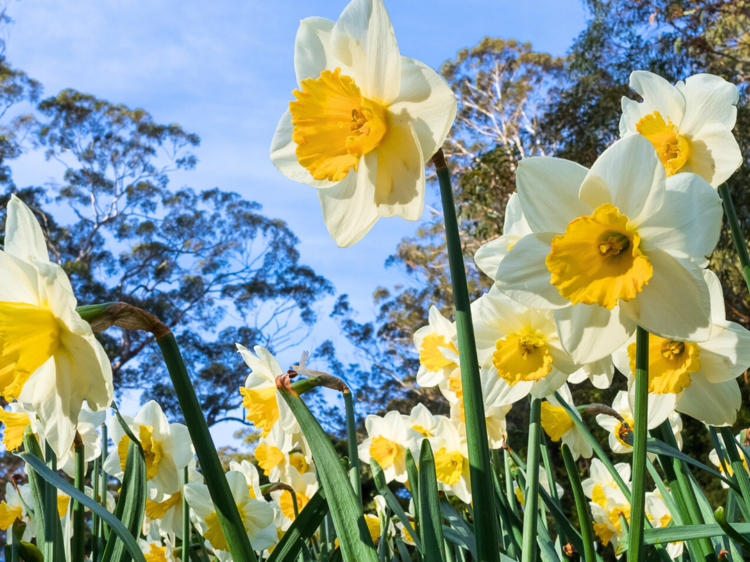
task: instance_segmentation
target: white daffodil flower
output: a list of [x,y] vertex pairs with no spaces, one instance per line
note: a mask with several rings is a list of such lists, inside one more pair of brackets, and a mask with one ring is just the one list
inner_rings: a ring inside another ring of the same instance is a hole
[[523,214],[519,197],[517,193],[513,193],[510,197],[506,206],[502,236],[483,245],[477,251],[474,257],[477,267],[494,281],[501,261],[511,250],[520,239],[532,232]]
[[668,177],[651,143],[639,134],[617,141],[600,156],[590,170],[564,159],[541,157],[520,161],[517,174],[517,186],[523,212],[533,233],[522,238],[498,266],[496,285],[505,295],[529,307],[552,309],[562,345],[576,363],[582,365],[603,359],[621,347],[635,331],[637,325],[661,337],[686,341],[706,341],[710,331],[710,294],[702,272],[718,240],[722,217],[721,201],[716,191],[700,175],[685,173]]
[[403,483],[407,481],[408,477],[406,470],[406,450],[410,449],[414,458],[418,463],[419,453],[419,447],[422,437],[420,433],[408,427],[400,413],[396,411],[390,411],[383,417],[369,415],[364,422],[368,436],[358,447],[359,458],[362,462],[370,464],[370,458],[375,459],[382,469],[387,482],[394,480]]
[[245,477],[248,488],[249,497],[257,499],[262,499],[263,497],[260,487],[260,477],[256,466],[244,459],[240,464],[235,461],[230,461],[230,470],[242,473]]
[[[158,502],[147,498],[143,526],[143,533],[148,534],[155,523],[163,534],[172,534],[178,538],[182,539],[183,502],[184,469],[180,473],[180,490],[172,495],[164,496],[162,500]],[[196,461],[193,457],[188,465],[188,477],[190,482],[203,483],[205,478],[196,469]]]
[[[234,500],[237,506],[249,539],[254,549],[262,551],[278,543],[276,528],[274,522],[274,511],[270,504],[262,498],[257,499],[249,497],[248,488],[245,477],[241,472],[232,471],[225,473]],[[208,542],[211,549],[221,551],[229,551],[229,547],[219,522],[217,514],[206,485],[192,482],[184,485],[184,492],[196,524],[201,534]]]
[[[399,532],[403,542],[411,546],[416,546],[413,538],[409,532],[400,521],[395,523],[395,527]],[[414,527],[414,523],[415,519],[414,514],[414,506],[413,501],[410,497],[408,509],[404,512],[412,523],[412,530]]]
[[287,466],[293,465],[301,475],[314,470],[314,464],[305,454],[294,450],[297,445],[293,435],[284,432],[280,424],[276,424],[266,437],[261,437],[254,451],[255,460],[268,478],[270,482],[278,482],[282,480]]
[[450,419],[442,419],[439,424],[435,436],[428,438],[434,454],[435,468],[439,488],[456,496],[465,503],[470,504],[472,500],[468,453],[468,447],[465,432],[464,424],[458,420]]
[[176,559],[174,554],[175,546],[174,535],[165,532],[156,525],[152,525],[150,532],[146,533],[146,538],[141,538],[137,541],[146,561],[147,562],[175,562]]
[[429,310],[429,324],[418,329],[414,334],[414,344],[419,353],[420,366],[417,374],[416,383],[422,387],[433,387],[445,381],[458,366],[457,362],[444,356],[444,351],[449,350],[457,357],[458,351],[454,342],[456,338],[456,325],[444,317],[434,305]]
[[[621,514],[629,524],[630,520],[630,505],[625,496],[614,482],[607,484],[607,478],[603,476],[594,477],[594,463],[591,467],[592,478],[588,481],[596,479],[603,483],[592,485],[584,486],[584,493],[592,499],[590,505],[593,518],[593,529],[605,547],[612,541],[615,550],[624,533],[620,519]],[[623,462],[615,467],[626,482],[630,479],[624,476],[630,476],[630,470]],[[602,463],[598,463],[597,470],[607,472]]]
[[[176,423],[170,424],[158,403],[151,401],[142,407],[136,417],[122,416],[135,437],[139,440],[144,451],[150,499],[157,502],[161,502],[180,491],[182,484],[181,473],[193,458],[193,449],[191,440],[186,426]],[[104,467],[107,473],[121,480],[125,469],[130,439],[124,432],[116,417],[111,417],[108,421],[109,434],[117,448],[109,454],[105,462]]]
[[31,425],[33,433],[37,436],[41,446],[43,447],[43,436],[41,432],[41,428],[35,412],[25,409],[19,402],[13,402],[8,405],[9,410],[0,409],[0,422],[4,425],[2,442],[6,451],[13,451],[18,449],[23,443],[23,434],[27,426]]
[[11,482],[6,482],[6,489],[5,498],[0,504],[0,530],[7,531],[10,529],[15,521],[21,521],[27,525],[26,529],[21,540],[28,542],[36,535],[36,527],[32,517],[34,506],[30,486],[27,484],[18,485],[18,492]]
[[715,188],[724,182],[741,166],[743,159],[737,142],[732,133],[736,120],[739,92],[737,86],[726,81],[721,77],[709,74],[698,74],[672,85],[662,77],[646,71],[634,71],[630,77],[630,85],[644,100],[639,102],[622,97],[622,113],[620,121],[620,132],[623,137],[640,134],[652,143],[669,176],[680,173],[691,172],[699,175]]
[[19,198],[12,194],[7,210],[4,251],[0,251],[0,394],[9,402],[16,398],[26,409],[36,411],[45,430],[46,438],[58,457],[64,456],[73,442],[79,413],[85,399],[93,410],[102,410],[111,404],[113,394],[112,373],[110,363],[103,348],[96,339],[89,324],[82,319],[76,310],[77,302],[67,275],[60,266],[50,261],[43,232],[32,212]]
[[[301,512],[310,500],[318,490],[319,486],[316,474],[312,471],[301,475],[294,466],[289,465],[286,469],[283,482],[291,487],[295,493],[297,508],[297,513]],[[289,490],[276,490],[271,492],[271,496],[273,500],[280,509],[284,517],[284,521],[282,524],[282,530],[286,531],[296,518],[294,507],[294,498]]]
[[614,364],[610,355],[600,360],[585,364],[568,377],[568,382],[574,384],[583,383],[586,379],[590,380],[594,387],[601,389],[606,389],[610,387],[614,376]]
[[303,19],[296,36],[294,61],[298,88],[277,127],[271,146],[271,158],[275,166],[290,179],[316,187],[327,229],[339,246],[349,246],[360,240],[380,218],[398,215],[407,220],[418,220],[423,211],[425,191],[425,165],[443,144],[455,117],[457,106],[455,96],[442,77],[421,62],[400,55],[393,27],[382,0],[353,0],[343,11],[337,22],[317,17]]
[[[657,489],[652,492],[645,493],[645,512],[653,528],[664,528],[671,522],[672,516],[660,491]],[[683,553],[683,542],[675,542],[667,544],[666,550],[669,555],[670,559],[675,560]]]
[[[544,430],[553,442],[563,441],[570,449],[571,455],[575,461],[580,457],[589,458],[593,455],[593,449],[586,436],[573,421],[567,411],[560,403],[554,395],[549,395],[546,402],[541,402],[541,424]],[[558,391],[567,404],[572,407],[576,417],[582,419],[575,407],[571,393],[567,384],[563,384]]]
[[[622,432],[626,430],[621,421],[614,417],[606,414],[597,414],[596,419],[597,423],[604,429],[609,432],[608,441],[610,447],[613,453],[622,454],[627,454],[632,453],[633,447],[623,440],[622,436]],[[619,391],[616,396],[611,406],[625,421],[630,431],[634,431],[634,418],[627,391]],[[671,427],[679,448],[682,449],[682,439],[681,432],[683,425],[680,415],[676,412],[672,412],[668,417]]]
[[403,418],[408,428],[416,431],[424,437],[430,437],[434,435],[437,429],[439,422],[446,416],[437,415],[433,415],[424,404],[416,404],[408,416],[404,415]]
[[282,429],[287,433],[299,433],[300,430],[295,417],[276,387],[276,378],[283,373],[277,361],[269,351],[259,346],[254,347],[255,355],[240,344],[236,344],[238,351],[251,371],[245,382],[245,386],[240,388],[240,392],[243,397],[243,407],[247,409],[247,419],[251,421],[260,432],[262,437],[267,437],[275,425],[280,421]]
[[[581,481],[583,492],[588,498],[593,500],[595,496],[599,502],[605,488],[612,488],[620,492],[619,486],[607,469],[603,462],[596,458],[592,458],[590,466],[590,477]],[[613,466],[625,484],[629,485],[631,477],[631,469],[629,463],[619,463]]]
[[[77,427],[77,431],[81,437],[84,447],[84,460],[87,464],[101,455],[101,438],[98,432],[98,428],[106,422],[106,411],[95,412],[89,408],[85,403],[79,414]],[[58,459],[58,468],[62,470],[72,478],[75,476],[75,447],[73,444],[67,454],[63,457]]]
[[[649,338],[649,429],[657,427],[675,410],[693,417],[704,423],[715,426],[732,425],[741,406],[741,392],[736,379],[750,367],[750,332],[738,324],[726,320],[724,301],[720,282],[713,272],[705,269],[704,276],[710,293],[711,309],[711,330],[708,338],[697,343],[664,338],[651,334]],[[612,355],[618,370],[628,375],[631,407],[634,403],[634,381],[636,345],[634,339]]]
[[[364,516],[373,543],[377,546],[382,536],[383,524],[386,520],[387,511],[386,510],[386,502],[384,497],[380,495],[375,495],[374,500],[377,514],[365,513]],[[396,529],[390,519],[387,522],[387,535],[393,535]]]
[[[545,490],[549,494],[551,494],[551,490],[549,484],[549,480],[546,471],[541,465],[539,468],[539,486]],[[525,490],[522,491],[515,480],[513,481],[514,493],[520,505],[525,506]],[[555,488],[558,498],[561,498],[564,494],[564,490],[559,483],[555,482]]]
[[542,398],[556,391],[577,368],[563,348],[559,339],[551,310],[529,308],[500,293],[494,285],[488,294],[481,296],[474,304],[474,329],[479,363],[485,367],[493,366],[496,375],[508,386],[506,405],[516,401],[531,393],[534,397]]
[[[721,473],[729,476],[733,476],[734,472],[729,459],[725,453],[726,473],[725,471],[725,467],[722,463],[717,452],[714,448],[709,454],[709,460],[718,468]],[[737,447],[737,451],[745,469],[750,473],[746,459],[742,448]],[[735,436],[738,442],[742,443],[744,438],[742,432],[741,432]],[[726,450],[726,445],[722,436],[719,433],[718,438]],[[720,481],[723,488],[728,488],[729,486],[724,481]]]

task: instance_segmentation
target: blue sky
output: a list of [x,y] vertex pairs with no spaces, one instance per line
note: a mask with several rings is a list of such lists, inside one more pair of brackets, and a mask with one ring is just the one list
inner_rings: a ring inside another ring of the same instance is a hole
[[[201,146],[195,151],[200,161],[195,171],[172,175],[172,185],[231,190],[262,204],[266,215],[286,220],[300,239],[301,260],[332,281],[339,293],[346,293],[364,321],[376,313],[370,297],[376,286],[410,282],[404,274],[383,265],[402,237],[412,235],[419,225],[396,218],[381,220],[363,240],[350,249],[338,249],[325,229],[314,189],[285,179],[272,165],[268,156],[271,137],[296,85],[293,67],[293,43],[300,18],[316,15],[336,20],[346,1],[181,0],[78,0],[66,2],[24,0],[9,4],[9,14],[15,22],[8,31],[7,56],[11,64],[43,83],[45,97],[70,87],[113,101],[148,110],[158,123],[178,123],[201,137]],[[586,22],[580,0],[463,0],[386,0],[402,53],[437,68],[460,49],[472,46],[486,35],[532,42],[535,49],[562,56]],[[11,165],[18,186],[39,185],[62,176],[60,164],[45,162],[41,151],[29,152]],[[323,320],[303,347],[311,349],[324,340],[337,337],[333,323]],[[219,443],[227,443],[235,427],[226,424],[214,433]],[[300,353],[291,351],[280,358],[281,365],[296,362]],[[331,300],[321,306],[321,316],[328,316]]]

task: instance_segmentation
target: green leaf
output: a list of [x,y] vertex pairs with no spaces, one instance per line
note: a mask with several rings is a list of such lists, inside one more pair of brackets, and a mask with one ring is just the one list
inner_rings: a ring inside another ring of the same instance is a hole
[[594,542],[594,536],[589,505],[582,488],[580,477],[577,466],[574,461],[568,445],[563,443],[561,449],[563,459],[573,492],[581,530],[582,537],[584,558],[586,562],[594,562],[596,556]]
[[445,540],[446,540],[470,552],[472,556],[472,559],[476,559],[476,542],[473,536],[468,537],[453,527],[443,526],[442,530]]
[[[456,511],[451,504],[444,500],[440,502],[441,512],[451,524],[450,530],[461,538],[464,544],[458,544],[471,552],[473,559],[477,559],[476,544],[476,540],[473,532],[467,523]],[[446,527],[444,525],[443,529],[446,539],[451,540],[445,532]]]
[[95,512],[110,525],[116,536],[119,537],[130,555],[138,562],[146,562],[137,542],[129,530],[121,521],[92,499],[78,491],[75,487],[66,481],[50,469],[39,459],[35,456],[26,452],[15,454],[22,458],[42,478],[74,499],[79,501],[88,508]]
[[19,544],[19,557],[25,562],[44,562],[43,554],[39,548],[35,545],[31,543],[21,541]]
[[339,458],[328,436],[299,396],[283,390],[279,392],[294,414],[312,451],[321,484],[327,498],[343,557],[346,562],[377,562],[378,558],[367,526],[348,477],[341,466]]
[[[661,544],[691,540],[709,538],[726,534],[719,524],[709,524],[707,525],[695,525],[677,526],[671,525],[665,528],[653,529],[646,529],[644,536],[644,544],[648,545]],[[730,524],[733,530],[744,535],[750,534],[750,523],[739,523],[735,524]],[[627,544],[621,542],[616,553],[618,556],[627,551]]]
[[444,553],[443,546],[444,542],[442,521],[439,503],[435,465],[433,453],[429,441],[425,438],[421,444],[419,467],[419,489],[421,524],[421,538],[424,549],[424,557],[426,561],[435,562],[442,561]]
[[380,495],[383,496],[387,504],[398,518],[415,544],[420,553],[423,553],[422,544],[411,522],[393,493],[387,485],[384,474],[382,469],[375,459],[371,459],[370,463],[374,481]]
[[295,519],[273,551],[267,562],[294,562],[304,543],[313,536],[323,521],[328,511],[328,506],[323,489],[319,489]]
[[672,457],[697,467],[707,472],[713,476],[720,479],[738,492],[740,492],[739,486],[734,482],[710,467],[694,459],[661,441],[650,437],[647,442],[647,446],[648,452],[659,455],[664,455]]

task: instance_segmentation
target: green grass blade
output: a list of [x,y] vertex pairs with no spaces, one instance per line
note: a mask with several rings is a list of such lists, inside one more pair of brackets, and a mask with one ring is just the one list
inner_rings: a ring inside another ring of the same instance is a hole
[[723,481],[738,492],[740,492],[740,488],[736,483],[722,475],[721,473],[683,453],[677,449],[659,440],[651,438],[647,441],[647,451],[660,456],[665,455],[671,457],[692,465],[702,470]]
[[738,451],[734,436],[731,427],[721,427],[720,430],[724,443],[734,474],[737,479],[742,497],[749,511],[750,509],[750,478]]
[[[85,539],[84,532],[85,528],[84,509],[84,505],[74,499],[73,510],[73,528],[72,547],[71,554],[73,562],[84,562]],[[84,445],[81,443],[75,445],[75,475],[74,479],[76,489],[83,493],[84,491],[84,482],[86,470],[86,464],[84,461]],[[77,433],[75,438],[80,439]]]
[[429,441],[425,438],[421,444],[419,467],[419,488],[421,523],[421,539],[424,550],[425,561],[436,562],[442,561],[444,552],[443,547],[444,541],[442,519],[439,503],[435,465],[433,453]]
[[191,549],[192,532],[189,507],[184,490],[184,484],[189,483],[189,467],[185,467],[183,470],[182,506],[183,511],[182,530],[182,539],[183,543],[182,548],[182,560],[186,562],[189,558]]
[[360,510],[362,510],[362,499],[361,478],[358,451],[357,443],[356,424],[356,417],[353,404],[353,395],[350,390],[342,393],[344,398],[346,415],[347,442],[349,459],[350,463],[349,476],[351,483],[359,504]]
[[281,394],[299,423],[312,451],[322,487],[326,496],[345,562],[376,562],[378,559],[376,551],[356,497],[329,437],[299,396],[282,390]]
[[567,444],[563,444],[561,449],[564,462],[572,488],[581,530],[583,545],[583,557],[586,562],[595,562],[596,557],[595,553],[593,528],[587,499],[584,494],[581,483],[580,476]]
[[750,258],[748,255],[747,245],[744,240],[743,234],[740,226],[729,190],[727,184],[725,183],[719,186],[718,191],[723,203],[726,218],[730,228],[735,249],[738,255],[748,290],[750,291]]
[[371,459],[370,464],[373,475],[373,479],[377,489],[381,496],[385,499],[388,506],[394,513],[406,530],[420,553],[423,553],[422,543],[411,522],[393,493],[387,485],[384,474],[382,469],[375,459]]
[[412,562],[411,556],[407,549],[407,548],[400,536],[398,533],[395,537],[395,541],[401,562]]
[[541,399],[533,398],[531,402],[527,460],[526,487],[523,527],[522,562],[532,562],[536,557],[537,519],[539,480],[541,422]]
[[304,543],[312,537],[328,513],[328,506],[323,489],[319,489],[294,521],[275,548],[267,562],[294,562]]
[[[724,535],[725,531],[717,524],[709,524],[705,525],[693,525],[679,526],[671,525],[665,528],[653,529],[646,529],[644,535],[644,544],[648,545],[661,544],[683,541],[703,539]],[[747,537],[750,533],[750,523],[737,523],[731,525],[735,531]],[[621,543],[616,553],[618,556],[628,550],[626,543]]]
[[[451,531],[460,538],[464,543],[459,545],[470,552],[475,560],[477,555],[476,548],[476,540],[473,531],[466,522],[446,500],[440,501],[440,508],[443,515],[449,522]],[[445,532],[446,526],[443,527],[445,538],[456,544],[456,542],[451,540]]]
[[472,559],[476,559],[476,543],[472,535],[469,541],[467,536],[463,534],[453,527],[443,526],[442,530],[445,540],[450,542],[471,553]]
[[648,332],[639,326],[636,335],[635,404],[634,415],[634,427],[635,439],[633,447],[633,481],[631,504],[631,518],[632,530],[629,534],[629,562],[639,562],[645,560],[645,553],[643,543],[644,524],[646,519],[645,510],[645,491],[648,427],[648,390],[649,336]]

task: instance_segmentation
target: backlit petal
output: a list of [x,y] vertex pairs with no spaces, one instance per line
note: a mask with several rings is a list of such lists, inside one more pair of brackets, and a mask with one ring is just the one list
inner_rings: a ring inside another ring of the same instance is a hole
[[611,310],[595,305],[578,304],[567,308],[556,310],[554,314],[555,320],[563,347],[570,355],[574,362],[581,364],[589,363],[603,359],[610,355],[625,343],[635,330],[636,324],[624,315],[618,306]]
[[705,123],[716,122],[721,124],[728,130],[734,129],[737,112],[735,105],[740,97],[738,87],[718,76],[703,73],[689,76],[683,84],[677,84],[685,99],[685,113],[679,128],[687,134],[696,133]]
[[50,261],[43,232],[36,218],[29,207],[16,196],[12,195],[7,207],[7,214],[4,247],[5,252],[27,261],[39,260],[44,261]]
[[687,164],[682,171],[690,171],[699,175],[709,182],[713,187],[717,187],[728,179],[742,164],[743,160],[739,146],[731,130],[718,123],[712,122],[704,125],[691,139],[691,156]]
[[737,414],[741,406],[741,392],[736,379],[716,384],[711,384],[699,373],[691,375],[691,385],[683,392],[676,405],[677,411],[691,416],[704,423],[715,426],[733,425],[736,420]]
[[390,127],[388,131],[377,148],[377,166],[375,192],[375,202],[378,214],[383,217],[398,215],[407,220],[418,220],[424,208],[425,184],[425,172],[424,159],[414,127],[409,122],[402,125]]
[[[318,78],[323,70],[333,71],[337,67],[343,67],[342,63],[333,56],[331,45],[331,36],[335,22],[321,17],[309,17],[301,20],[295,40],[294,64],[298,86],[306,78]],[[343,73],[348,75],[347,68],[342,68]]]
[[628,127],[631,131],[635,131],[635,125],[642,116],[658,111],[665,119],[669,118],[673,123],[679,126],[683,118],[686,104],[684,96],[680,90],[658,75],[645,71],[634,71],[630,77],[630,87],[638,93],[644,100],[640,103],[623,97],[623,113],[628,117]]

